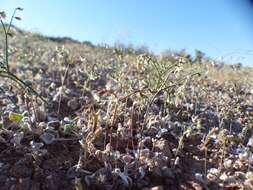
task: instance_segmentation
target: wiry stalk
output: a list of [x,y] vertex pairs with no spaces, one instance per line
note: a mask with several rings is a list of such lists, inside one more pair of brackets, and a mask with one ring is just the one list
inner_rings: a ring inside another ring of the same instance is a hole
[[4,71],[0,71],[0,76],[4,78],[8,78],[20,85],[22,87],[28,88],[29,91],[33,93],[37,96],[45,103],[47,103],[44,99],[44,98],[39,95],[33,88],[28,85],[22,80],[15,75],[13,73]]
[[7,26],[5,25],[2,18],[6,18],[4,17],[6,16],[0,15],[0,20],[2,27],[4,31],[5,41],[4,55],[4,59],[1,67],[0,68],[0,77],[6,78],[10,79],[18,84],[23,88],[26,88],[31,92],[40,98],[43,102],[47,104],[47,103],[33,88],[28,85],[22,80],[12,73],[11,72],[9,68],[9,55],[8,48],[9,50],[8,41],[8,36],[10,35],[10,31],[12,23],[15,17],[18,20],[20,20],[20,18],[15,16],[17,10],[21,11],[24,9],[20,8],[16,8],[13,13],[10,21],[8,25]]
[[4,55],[5,56],[4,63],[5,66],[7,71],[9,71],[8,56],[8,34],[5,26],[2,19],[0,17],[0,21],[4,31],[5,38],[5,42]]

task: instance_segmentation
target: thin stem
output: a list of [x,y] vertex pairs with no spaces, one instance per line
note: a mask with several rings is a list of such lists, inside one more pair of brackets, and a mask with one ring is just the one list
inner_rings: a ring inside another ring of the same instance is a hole
[[48,104],[43,98],[43,97],[38,94],[33,88],[28,85],[23,81],[13,74],[9,72],[5,71],[2,71],[2,75],[0,71],[0,76],[8,78],[16,82],[21,86],[26,87],[33,93],[41,99],[44,103]]
[[204,166],[204,172],[206,177],[207,175],[207,147],[204,148],[205,154],[205,158],[204,163],[205,161]]
[[4,33],[8,33],[6,32],[6,28],[1,18],[0,17],[0,21],[2,26],[4,30]]
[[5,36],[5,62],[7,71],[9,72],[9,68],[8,53],[8,33],[6,33]]
[[5,39],[5,53],[4,51],[5,55],[5,60],[4,61],[7,71],[9,71],[8,56],[8,30],[6,30],[5,24],[3,22],[1,18],[0,17],[0,21],[4,31]]
[[[67,75],[69,70],[70,65],[69,62],[63,76],[61,85],[62,85],[63,88]],[[57,111],[58,109],[57,113],[59,113],[56,115],[60,116],[60,112],[62,99],[62,88],[60,92],[60,97],[58,103],[58,108]]]
[[17,8],[16,8],[13,13],[10,21],[8,26],[7,33],[8,34],[10,30],[10,28],[12,24],[13,20],[17,10]]

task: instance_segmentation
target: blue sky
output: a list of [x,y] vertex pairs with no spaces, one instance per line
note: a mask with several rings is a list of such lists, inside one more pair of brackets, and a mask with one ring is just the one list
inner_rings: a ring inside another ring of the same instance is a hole
[[23,7],[24,11],[19,14],[23,20],[15,23],[20,27],[27,30],[38,32],[46,35],[57,36],[68,36],[81,41],[90,41],[95,44],[102,43],[113,44],[118,41],[128,44],[131,43],[137,46],[146,45],[153,51],[157,53],[165,49],[176,49],[174,50],[186,49],[187,52],[191,53],[196,49],[203,51],[206,55],[215,59],[224,60],[229,63],[241,62],[245,65],[253,65],[253,9],[248,0],[124,0],[45,0],[41,1],[35,0],[0,0],[0,10],[4,10],[10,14],[15,7]]

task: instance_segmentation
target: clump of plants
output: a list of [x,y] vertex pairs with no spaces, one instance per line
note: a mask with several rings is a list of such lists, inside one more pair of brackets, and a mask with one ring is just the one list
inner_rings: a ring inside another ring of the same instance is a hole
[[[244,82],[236,83],[226,78],[226,83],[219,83],[210,73],[210,67],[215,74],[218,70],[198,54],[195,60],[183,53],[170,53],[166,55],[156,55],[143,51],[105,46],[93,46],[77,42],[70,39],[59,40],[32,33],[22,32],[25,38],[16,37],[20,33],[14,33],[12,25],[13,20],[21,20],[15,14],[23,10],[18,7],[7,25],[5,13],[1,12],[2,35],[4,40],[3,54],[0,66],[0,77],[4,78],[1,83],[12,81],[21,86],[21,90],[25,93],[19,104],[15,107],[7,101],[0,100],[1,119],[0,124],[0,141],[1,147],[0,156],[11,168],[0,162],[3,175],[16,177],[15,185],[4,189],[21,189],[23,171],[27,172],[26,180],[31,180],[45,189],[106,189],[162,189],[167,186],[188,189],[200,189],[200,185],[206,189],[235,189],[239,186],[252,188],[252,125],[253,121],[252,94],[248,85]],[[33,104],[27,92],[39,95],[16,73],[30,74],[34,77],[33,87],[41,90],[41,94],[48,99],[49,105],[45,108],[43,104]],[[9,66],[9,62],[18,64]],[[204,74],[197,77],[199,71]],[[2,92],[8,94],[3,88]]]

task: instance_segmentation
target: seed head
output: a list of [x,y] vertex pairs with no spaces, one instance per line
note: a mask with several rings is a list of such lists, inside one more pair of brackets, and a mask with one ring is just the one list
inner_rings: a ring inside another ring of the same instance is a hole
[[17,7],[16,10],[23,11],[24,9],[20,7]]
[[13,17],[16,18],[14,19],[21,20],[21,18],[16,16],[17,17]]
[[3,11],[1,11],[0,14],[0,18],[1,18],[5,19],[6,17],[6,13]]

